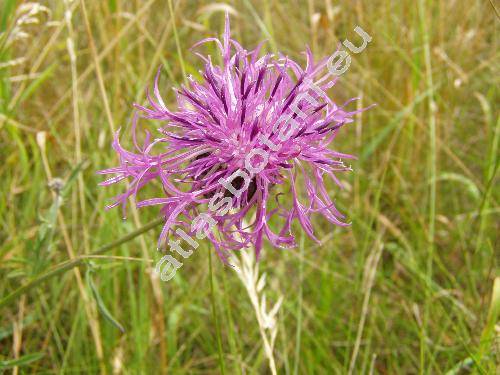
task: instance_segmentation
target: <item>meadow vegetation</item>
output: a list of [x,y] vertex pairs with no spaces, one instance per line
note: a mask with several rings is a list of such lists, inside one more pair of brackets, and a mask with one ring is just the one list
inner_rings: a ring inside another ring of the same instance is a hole
[[[269,373],[269,366],[262,321],[254,313],[255,301],[265,293],[268,307],[282,300],[275,317],[274,360],[279,374],[494,374],[500,357],[498,315],[500,310],[498,173],[499,121],[498,112],[499,4],[488,0],[322,1],[234,0],[224,4],[205,1],[119,0],[32,1],[0,0],[0,368],[15,373],[243,373]],[[124,185],[101,189],[96,171],[118,163],[110,145],[115,130],[130,131],[133,102],[143,103],[159,64],[163,64],[162,93],[170,105],[175,103],[172,88],[183,83],[187,73],[198,77],[202,62],[188,49],[201,38],[222,34],[224,10],[230,10],[234,38],[249,48],[267,38],[263,51],[280,51],[304,62],[301,52],[309,44],[316,58],[331,55],[346,37],[356,44],[355,26],[360,25],[373,39],[363,52],[352,56],[352,64],[329,94],[339,103],[360,95],[359,107],[378,104],[343,129],[334,143],[336,150],[357,155],[352,172],[339,175],[346,189],[330,184],[330,194],[352,224],[346,228],[334,227],[318,215],[314,225],[322,246],[299,234],[300,246],[286,251],[265,246],[259,265],[259,275],[266,274],[265,288],[241,282],[238,274],[218,260],[208,242],[204,240],[171,281],[164,284],[154,273],[154,263],[162,256],[156,249],[159,225],[137,237],[121,239],[157,217],[157,209],[129,210],[125,222],[120,209],[104,210]]]

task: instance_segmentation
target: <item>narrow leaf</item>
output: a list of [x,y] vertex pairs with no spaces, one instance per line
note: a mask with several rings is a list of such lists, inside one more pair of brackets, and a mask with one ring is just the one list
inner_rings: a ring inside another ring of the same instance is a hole
[[44,353],[30,353],[32,354],[28,354],[16,359],[4,360],[0,360],[0,370],[4,370],[15,367],[16,366],[22,366],[36,361],[40,359],[44,356]]
[[96,301],[99,310],[108,321],[117,328],[123,333],[125,333],[125,329],[111,314],[105,305],[99,293],[97,288],[94,283],[91,276],[92,270],[89,268],[87,272],[87,281],[90,288],[93,296]]

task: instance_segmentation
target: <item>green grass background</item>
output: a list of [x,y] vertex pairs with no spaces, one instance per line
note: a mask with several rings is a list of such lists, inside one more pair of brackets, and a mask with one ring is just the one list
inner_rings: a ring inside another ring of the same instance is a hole
[[[499,131],[498,60],[499,3],[485,0],[257,1],[231,1],[224,5],[203,1],[122,0],[48,1],[26,21],[29,9],[23,1],[0,0],[0,367],[0,373],[126,373],[130,374],[189,373],[265,374],[269,371],[252,305],[233,271],[212,257],[213,279],[209,271],[209,244],[204,242],[171,282],[163,283],[152,275],[159,226],[92,259],[87,254],[122,237],[155,218],[155,209],[130,214],[124,222],[119,209],[106,212],[103,208],[124,185],[98,189],[97,170],[116,165],[116,157],[110,146],[113,128],[129,128],[133,101],[141,102],[159,64],[164,64],[162,91],[168,103],[173,103],[172,87],[183,83],[183,72],[196,75],[203,63],[187,50],[199,39],[222,33],[224,9],[231,9],[233,36],[249,48],[268,38],[267,51],[279,50],[303,62],[301,52],[308,43],[317,57],[330,55],[345,37],[358,44],[353,28],[358,24],[374,38],[362,53],[352,56],[352,65],[330,94],[340,103],[353,96],[363,96],[360,105],[379,104],[343,130],[334,144],[337,150],[358,155],[352,165],[354,172],[340,176],[348,188],[342,191],[331,185],[331,195],[353,223],[350,228],[336,228],[316,217],[315,228],[324,245],[319,247],[305,237],[299,248],[286,251],[266,247],[259,268],[267,274],[266,295],[271,302],[284,295],[274,353],[279,374],[494,374],[499,358],[499,329],[500,282],[494,292],[494,281],[498,274],[498,154]],[[31,281],[30,287],[6,299],[12,292]],[[55,276],[40,281],[40,275],[55,270]],[[111,317],[124,326],[124,334],[111,321]],[[72,258],[78,267],[65,267]],[[219,323],[214,323],[213,306]]]

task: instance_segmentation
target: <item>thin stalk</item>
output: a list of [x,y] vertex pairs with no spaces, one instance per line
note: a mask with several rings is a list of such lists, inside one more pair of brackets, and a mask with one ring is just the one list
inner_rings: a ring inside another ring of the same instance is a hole
[[175,22],[175,13],[172,4],[172,0],[168,0],[168,5],[171,16],[173,28],[174,37],[176,44],[177,51],[181,68],[183,79],[186,84],[187,84],[187,78],[184,60],[183,57],[178,34],[177,29]]
[[96,48],[92,34],[91,27],[84,0],[80,0],[81,7],[84,21],[87,33],[89,40],[89,44],[91,53],[95,67],[98,85],[103,101],[105,111],[110,128],[111,133],[115,134],[115,129],[114,121],[112,116],[109,102],[104,83],[103,75],[100,66],[98,53]]
[[234,320],[232,312],[231,305],[229,299],[229,290],[226,280],[226,276],[224,272],[222,275],[222,279],[224,287],[223,299],[226,306],[226,315],[228,327],[229,338],[229,342],[232,358],[233,356],[235,362],[233,372],[242,375],[244,374],[243,362],[241,356],[241,348],[239,344],[240,341],[235,337],[236,331],[234,327]]
[[[44,282],[73,268],[81,265],[86,259],[86,257],[75,257],[74,259],[61,263],[50,270],[39,275],[10,294],[6,297],[0,300],[0,309],[18,297],[25,294],[31,290],[39,286]],[[102,246],[89,255],[100,255],[118,246],[131,240],[157,226],[164,222],[164,218],[160,217],[152,221],[140,228],[106,245]]]
[[211,255],[212,251],[209,247],[209,254],[208,258],[209,266],[209,275],[210,289],[212,308],[212,312],[216,330],[217,343],[219,360],[219,364],[222,375],[226,374],[225,373],[225,369],[223,357],[222,342],[221,338],[220,327],[216,310],[216,305],[214,289],[213,280],[213,275]]
[[303,282],[304,274],[303,276],[304,260],[304,247],[305,239],[304,234],[302,234],[300,243],[299,278],[298,286],[299,288],[298,304],[297,315],[296,343],[295,348],[295,358],[293,374],[296,375],[299,373],[300,358],[301,344],[302,324],[303,294]]
[[[426,277],[428,282],[432,281],[433,269],[435,228],[436,214],[436,177],[437,173],[436,160],[436,119],[435,115],[436,109],[436,105],[433,94],[428,96],[429,126],[429,142],[428,177],[430,184],[428,214],[428,249],[427,254]],[[423,52],[424,52],[426,83],[428,90],[432,90],[434,86],[433,81],[431,59],[429,31],[425,20],[426,16],[424,0],[419,0],[419,14],[424,44]],[[424,313],[424,319],[422,323],[422,327],[420,341],[420,373],[423,375],[425,363],[429,363],[432,361],[426,360],[425,355],[426,342],[429,319],[429,312],[431,295],[429,289],[426,289],[426,295]]]

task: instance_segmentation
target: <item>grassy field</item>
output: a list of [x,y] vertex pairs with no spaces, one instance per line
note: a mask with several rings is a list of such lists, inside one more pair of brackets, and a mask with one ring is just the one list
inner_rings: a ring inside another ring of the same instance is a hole
[[[500,309],[498,172],[499,140],[498,92],[499,76],[499,4],[488,0],[451,1],[237,0],[224,5],[202,1],[116,0],[42,1],[39,5],[15,0],[0,0],[0,373],[127,373],[131,374],[182,373],[271,374],[266,342],[277,331],[271,358],[280,374],[494,374],[500,358]],[[353,172],[340,175],[347,188],[342,191],[330,184],[330,193],[353,225],[339,229],[317,216],[315,226],[322,247],[298,233],[300,247],[285,251],[266,246],[254,278],[267,274],[263,290],[242,282],[234,271],[219,261],[206,241],[169,282],[162,282],[154,273],[159,225],[134,238],[123,238],[157,217],[155,209],[131,210],[123,222],[120,209],[105,211],[104,207],[123,187],[100,188],[98,170],[116,165],[117,159],[110,146],[113,130],[130,128],[133,102],[145,102],[145,88],[151,84],[158,65],[163,64],[162,93],[172,105],[175,99],[171,88],[183,83],[184,74],[196,74],[204,65],[189,49],[198,39],[222,34],[224,11],[231,12],[233,36],[248,48],[267,38],[266,51],[281,51],[304,63],[301,53],[307,43],[317,57],[331,55],[342,40],[358,41],[353,27],[359,25],[374,38],[363,52],[352,56],[352,65],[330,93],[340,103],[354,96],[363,96],[359,106],[378,103],[341,132],[335,144],[337,150],[359,156],[352,162]],[[273,329],[265,328],[255,309],[265,295],[269,309],[282,298]]]

